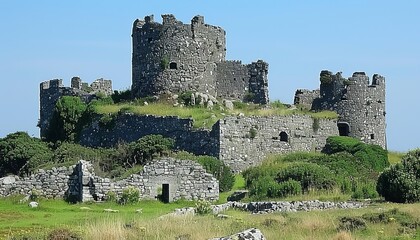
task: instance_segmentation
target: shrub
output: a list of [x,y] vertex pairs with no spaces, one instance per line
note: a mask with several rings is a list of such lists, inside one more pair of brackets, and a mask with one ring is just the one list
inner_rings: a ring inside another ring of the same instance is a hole
[[250,196],[252,196],[258,199],[260,199],[268,197],[273,197],[274,194],[277,188],[278,183],[271,177],[269,176],[264,176],[260,178],[259,178],[251,184],[250,189]]
[[106,198],[104,199],[108,202],[117,202],[117,194],[113,191],[109,191],[106,194]]
[[0,177],[10,174],[20,175],[29,173],[36,169],[40,165],[47,162],[50,162],[52,157],[52,152],[47,143],[43,142],[39,139],[31,137],[25,132],[18,132],[7,135],[5,138],[0,138]]
[[369,199],[376,198],[379,196],[379,195],[377,191],[376,190],[376,184],[373,182],[358,182],[354,184],[352,191],[353,192],[352,197],[354,199],[366,199],[371,198]]
[[54,142],[59,141],[68,141],[73,142],[77,140],[78,134],[81,130],[86,120],[85,115],[87,108],[87,104],[82,101],[79,97],[67,96],[63,96],[57,101],[53,115],[47,133],[46,140]]
[[114,103],[119,103],[131,100],[131,90],[129,89],[122,91],[117,91],[115,90],[111,97]]
[[328,154],[332,154],[340,152],[347,152],[351,154],[358,159],[359,163],[365,168],[370,169],[374,171],[379,172],[389,166],[387,151],[383,149],[378,145],[366,144],[356,139],[350,137],[338,136],[333,136],[327,138],[326,144],[323,150],[323,152]]
[[129,144],[128,149],[129,147],[130,160],[132,164],[141,164],[143,165],[151,161],[155,157],[161,156],[169,153],[169,152],[174,146],[174,140],[170,138],[166,138],[161,135],[148,135],[141,138],[135,142]]
[[178,98],[185,106],[191,106],[192,102],[192,96],[193,92],[191,91],[187,91],[182,93],[181,93]]
[[132,186],[129,186],[123,190],[120,200],[120,204],[124,205],[129,204],[134,204],[138,202],[139,201],[140,193],[139,189]]
[[366,229],[366,223],[363,218],[357,217],[341,217],[339,220],[339,225],[338,230],[353,231],[358,230],[362,230]]
[[286,181],[290,179],[300,182],[303,190],[307,191],[312,188],[317,189],[329,189],[333,188],[336,184],[336,180],[333,175],[331,171],[327,168],[313,163],[295,163],[282,169],[278,172],[276,180],[280,182]]
[[74,240],[81,239],[81,237],[77,234],[66,228],[57,228],[51,231],[50,231],[46,239],[49,240]]
[[211,214],[213,211],[211,207],[211,206],[210,202],[204,200],[200,200],[196,202],[195,207],[195,212],[200,215],[204,215]]
[[290,179],[286,181],[278,184],[277,189],[275,189],[275,197],[284,197],[292,195],[298,195],[302,193],[302,189],[301,184],[299,181],[292,180]]
[[377,190],[381,196],[382,196],[388,201],[401,203],[418,202],[420,201],[420,149],[409,152],[403,158],[402,163],[398,163],[394,165],[387,169],[379,176],[377,184]]

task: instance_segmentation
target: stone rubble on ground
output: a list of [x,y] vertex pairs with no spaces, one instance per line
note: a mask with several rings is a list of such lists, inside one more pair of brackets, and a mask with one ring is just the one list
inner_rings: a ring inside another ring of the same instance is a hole
[[264,240],[266,239],[260,230],[255,228],[252,228],[230,236],[217,238],[209,239],[212,240]]

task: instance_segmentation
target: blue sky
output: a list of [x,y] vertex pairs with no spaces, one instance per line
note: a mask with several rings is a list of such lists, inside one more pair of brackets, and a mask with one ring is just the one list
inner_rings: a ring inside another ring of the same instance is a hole
[[261,58],[270,64],[269,73],[270,98],[292,104],[294,92],[298,88],[316,89],[319,84],[319,74],[324,68],[334,72],[342,71],[344,77],[349,77],[355,71],[364,71],[371,77],[375,72],[387,77],[387,132],[388,148],[392,150],[405,151],[419,147],[420,127],[416,124],[420,117],[419,101],[420,95],[420,1],[369,1],[363,0],[280,1],[276,0],[242,1],[197,0],[193,1],[173,0],[151,1],[45,1],[0,0],[0,78],[1,84],[0,105],[0,138],[14,131],[27,131],[30,135],[39,136],[36,126],[39,115],[39,82],[60,77],[68,87],[72,76],[80,76],[84,81],[91,82],[98,78],[112,79],[115,89],[128,89],[131,84],[131,30],[133,20],[154,13],[156,21],[161,21],[160,14],[172,13],[180,20],[188,24],[194,15],[204,15],[206,23],[220,26],[227,31],[227,59],[242,60],[245,64]]

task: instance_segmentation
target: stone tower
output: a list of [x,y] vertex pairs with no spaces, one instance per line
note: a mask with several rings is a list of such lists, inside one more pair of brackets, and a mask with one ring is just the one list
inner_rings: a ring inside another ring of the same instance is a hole
[[132,38],[133,47],[132,60],[132,92],[135,97],[141,97],[166,93],[177,93],[189,90],[216,95],[216,64],[225,60],[226,47],[225,46],[225,32],[222,28],[205,24],[203,16],[196,16],[191,20],[191,24],[184,24],[176,19],[174,16],[170,15],[162,15],[162,24],[154,22],[153,15],[144,17],[144,21],[138,19],[133,23]]
[[340,73],[334,74],[325,70],[320,73],[320,89],[315,91],[297,90],[295,97],[295,104],[301,104],[305,105],[312,103],[309,107],[315,110],[329,110],[336,111],[339,115],[337,126],[340,135],[354,137],[359,139],[366,143],[373,144],[386,148],[385,93],[385,78],[377,74],[373,75],[372,83],[364,72],[356,72],[348,79],[343,78]]

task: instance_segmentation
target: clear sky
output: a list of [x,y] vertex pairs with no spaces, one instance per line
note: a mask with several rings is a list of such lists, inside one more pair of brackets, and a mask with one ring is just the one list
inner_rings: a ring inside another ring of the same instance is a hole
[[316,89],[319,85],[319,72],[324,69],[334,72],[343,72],[343,77],[349,77],[355,71],[365,71],[370,77],[377,72],[386,77],[387,85],[387,137],[389,150],[406,151],[420,146],[420,128],[418,122],[420,118],[420,1],[396,1],[340,0],[298,1],[262,0],[255,1],[211,0],[178,0],[94,1],[0,0],[0,80],[1,84],[0,105],[0,138],[16,131],[25,131],[34,136],[40,136],[36,126],[39,116],[39,82],[60,77],[68,87],[72,76],[80,76],[86,83],[102,77],[113,80],[114,89],[124,90],[131,87],[131,30],[133,21],[146,15],[155,14],[155,21],[161,21],[161,14],[173,13],[177,19],[188,24],[194,15],[204,15],[206,23],[223,27],[227,33],[227,60],[241,60],[246,64],[261,58],[269,63],[269,80],[270,98],[292,104],[295,90],[299,88]]

